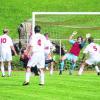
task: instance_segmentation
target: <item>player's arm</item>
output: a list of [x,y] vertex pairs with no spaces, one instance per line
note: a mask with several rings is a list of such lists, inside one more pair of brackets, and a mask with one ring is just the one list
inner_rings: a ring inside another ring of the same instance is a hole
[[73,38],[77,33],[78,32],[74,31],[69,38],[69,42],[70,44],[74,44],[75,42],[73,39]]
[[27,55],[30,56],[31,55],[33,46],[29,45],[27,48]]
[[16,56],[17,54],[17,53],[14,47],[15,46],[10,46],[13,51]]
[[86,42],[91,35],[92,34],[88,33],[87,32],[86,37],[83,41],[80,46],[81,48],[81,49],[85,46]]
[[86,37],[83,41],[85,43],[88,39],[88,37],[89,39],[91,35],[92,34],[88,33],[87,32]]
[[69,38],[69,40],[72,40],[73,38],[77,33],[78,32],[74,31]]
[[83,52],[82,62],[83,61],[85,60],[88,53],[89,53],[89,48],[90,50],[89,46],[90,45],[86,46],[86,47]]

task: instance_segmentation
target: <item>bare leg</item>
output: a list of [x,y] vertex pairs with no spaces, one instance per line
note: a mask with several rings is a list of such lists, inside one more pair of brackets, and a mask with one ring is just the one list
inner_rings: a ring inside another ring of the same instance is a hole
[[82,63],[79,70],[78,75],[82,75],[84,68],[87,64],[86,63]]
[[59,75],[62,75],[62,71],[64,70],[64,61],[66,58],[66,56],[63,56],[60,63],[60,69],[59,67],[60,70]]
[[53,68],[54,62],[51,62],[50,73],[51,76],[53,73]]
[[31,68],[29,67],[27,67],[26,71],[26,75],[25,82],[29,82],[30,80],[31,72]]
[[4,78],[5,74],[4,65],[4,62],[1,62],[1,69],[2,75]]
[[11,61],[9,61],[8,64],[8,76],[11,76]]
[[40,74],[40,85],[44,85],[44,72],[43,68],[41,68],[39,69],[40,73],[39,76]]

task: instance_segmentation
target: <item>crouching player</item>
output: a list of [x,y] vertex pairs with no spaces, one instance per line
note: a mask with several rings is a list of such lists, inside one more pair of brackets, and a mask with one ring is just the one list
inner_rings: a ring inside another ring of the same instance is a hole
[[45,59],[44,51],[45,45],[45,40],[46,42],[44,35],[43,36],[40,32],[41,29],[40,26],[36,25],[34,29],[35,33],[32,37],[29,44],[29,49],[26,51],[28,51],[28,55],[30,55],[30,58],[27,65],[26,72],[25,83],[24,81],[23,85],[28,85],[30,80],[31,72],[31,67],[35,66],[36,64],[38,69],[39,69],[40,75],[39,73],[40,77],[40,81],[39,85],[44,85],[44,73]]
[[73,32],[71,36],[69,37],[69,41],[71,45],[72,43],[72,46],[69,52],[64,55],[61,59],[60,66],[60,70],[59,75],[61,75],[64,68],[64,60],[66,60],[66,59],[70,61],[71,63],[69,71],[69,75],[72,75],[72,73],[76,65],[76,61],[78,60],[78,57],[82,48],[84,47],[86,40],[82,40],[84,39],[80,36],[78,36],[76,41],[72,39],[74,38],[73,37],[77,34],[77,32]]
[[[23,48],[21,51],[20,61],[21,61],[24,68],[26,69],[27,64],[30,58],[26,49],[27,48]],[[31,70],[32,74],[37,75],[39,75],[39,72],[37,66],[33,67],[31,67]]]
[[[88,38],[88,43],[89,43],[85,49],[84,48],[83,54],[83,58],[81,59],[85,62],[82,63],[78,73],[78,75],[82,75],[82,74],[84,67],[84,66],[91,65],[95,65],[95,69],[97,73],[97,75],[100,75],[100,71],[98,67],[98,63],[100,62],[100,46],[98,44],[94,43],[94,41],[92,37]],[[87,54],[89,54],[89,55],[88,59],[84,61],[84,59],[85,59]]]

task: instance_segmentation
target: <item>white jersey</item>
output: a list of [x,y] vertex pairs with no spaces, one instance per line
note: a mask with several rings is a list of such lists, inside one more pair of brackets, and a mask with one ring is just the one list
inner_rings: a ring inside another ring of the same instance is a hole
[[[91,43],[88,45],[87,46],[83,52],[84,53],[89,53],[90,58],[94,58],[100,57],[100,46],[98,44],[94,43]],[[99,58],[99,59],[100,59],[100,58]]]
[[11,46],[13,46],[13,43],[11,38],[6,34],[5,34],[1,36],[0,37],[0,61],[11,61],[12,59]]
[[29,43],[33,48],[32,49],[33,54],[35,52],[44,52],[44,51],[46,40],[44,36],[45,35],[43,35],[39,33],[35,33],[37,34],[33,35]]
[[13,43],[11,38],[6,34],[5,34],[1,36],[0,37],[0,50],[3,51],[7,51],[11,52],[11,46],[13,46]]
[[45,53],[49,54],[53,46],[51,42],[51,41],[46,39],[45,49]]

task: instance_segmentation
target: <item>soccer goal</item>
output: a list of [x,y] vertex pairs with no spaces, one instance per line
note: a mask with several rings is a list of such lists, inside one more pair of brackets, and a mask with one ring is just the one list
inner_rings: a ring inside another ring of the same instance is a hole
[[[92,35],[95,39],[96,40],[100,43],[100,34],[99,36],[100,32],[100,12],[32,12],[32,30],[34,35],[34,26],[36,25],[40,25],[42,29],[42,33],[45,34],[45,33],[49,33],[50,37],[52,40],[57,42],[60,46],[60,47],[62,46],[68,50],[70,47],[69,43],[65,41],[69,40],[68,39],[70,35],[73,31],[77,31],[78,32],[78,36],[80,35],[84,37],[85,37],[86,33],[91,33]],[[61,48],[60,50],[60,57],[61,55]],[[75,39],[77,37],[76,35]]]

